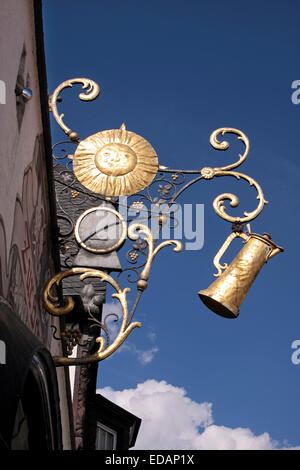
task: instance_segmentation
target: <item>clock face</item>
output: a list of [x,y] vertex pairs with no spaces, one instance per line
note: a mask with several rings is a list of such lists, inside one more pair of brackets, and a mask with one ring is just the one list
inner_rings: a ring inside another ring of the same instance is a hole
[[119,212],[111,208],[100,206],[86,210],[78,219],[76,223],[74,232],[76,240],[81,247],[93,253],[107,253],[119,248],[126,238],[127,232],[126,222]]

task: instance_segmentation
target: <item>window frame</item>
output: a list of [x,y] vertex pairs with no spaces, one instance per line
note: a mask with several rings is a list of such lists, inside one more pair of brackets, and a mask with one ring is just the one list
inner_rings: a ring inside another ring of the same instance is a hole
[[[103,424],[102,422],[98,421],[96,423],[96,431],[95,446],[95,450],[116,450],[117,448],[117,431]],[[106,448],[106,444],[105,447],[105,449],[100,449],[97,447],[98,433],[98,429],[100,429],[105,432],[111,434],[113,437],[113,448],[111,449]]]

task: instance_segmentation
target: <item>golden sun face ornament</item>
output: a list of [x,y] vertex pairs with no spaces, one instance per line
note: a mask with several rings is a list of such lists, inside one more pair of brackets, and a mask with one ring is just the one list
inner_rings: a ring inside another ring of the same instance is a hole
[[158,171],[158,157],[153,147],[142,137],[132,132],[126,130],[125,126],[123,123],[120,129],[105,130],[97,133],[80,142],[75,152],[73,159],[73,170],[76,177],[82,185],[94,192],[100,194],[107,196],[116,196],[131,195],[142,190],[152,182]]

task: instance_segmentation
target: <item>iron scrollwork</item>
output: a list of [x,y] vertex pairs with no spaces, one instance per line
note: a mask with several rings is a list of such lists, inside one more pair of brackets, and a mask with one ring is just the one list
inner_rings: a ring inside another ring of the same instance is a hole
[[[182,250],[182,243],[176,240],[166,240],[157,245],[158,235],[154,235],[146,224],[141,223],[141,212],[151,203],[151,210],[145,210],[146,221],[153,217],[158,217],[160,230],[165,222],[176,224],[174,209],[180,196],[190,187],[200,181],[208,181],[215,177],[230,176],[240,180],[244,180],[257,191],[258,206],[250,212],[245,212],[239,217],[233,217],[226,213],[225,200],[230,201],[230,207],[237,207],[239,203],[238,197],[230,193],[224,193],[216,197],[213,202],[214,211],[222,218],[238,227],[227,239],[214,259],[214,263],[218,270],[217,277],[227,265],[221,266],[220,260],[227,247],[235,237],[248,238],[243,232],[242,224],[251,221],[259,215],[267,202],[260,186],[254,179],[235,170],[247,159],[250,146],[248,137],[240,130],[228,127],[222,127],[211,133],[210,145],[217,150],[227,150],[230,144],[225,140],[219,141],[219,137],[228,134],[234,134],[244,145],[244,153],[240,154],[236,162],[220,167],[204,167],[196,170],[170,169],[162,165],[158,165],[156,176],[143,190],[134,194],[129,193],[126,209],[135,209],[139,221],[136,224],[133,216],[127,231],[127,238],[133,242],[131,248],[127,250],[126,259],[129,265],[120,272],[115,279],[102,270],[83,267],[72,267],[71,261],[78,248],[73,236],[77,207],[79,212],[83,202],[90,201],[90,207],[94,207],[101,202],[116,199],[116,188],[112,189],[112,194],[98,194],[82,186],[77,180],[72,168],[73,158],[65,151],[61,157],[53,155],[56,171],[60,173],[58,198],[58,207],[60,195],[65,191],[69,191],[75,215],[73,217],[61,208],[59,216],[65,225],[65,231],[60,233],[61,251],[65,250],[64,271],[54,276],[47,284],[44,294],[44,303],[50,314],[57,316],[69,314],[74,309],[74,302],[71,296],[66,296],[62,299],[52,293],[55,285],[58,289],[64,279],[77,275],[82,281],[88,278],[98,278],[116,290],[111,296],[119,301],[122,311],[122,322],[118,333],[111,345],[107,322],[108,316],[118,317],[115,313],[109,314],[102,323],[90,312],[89,320],[100,327],[106,338],[98,336],[96,341],[100,344],[98,350],[92,355],[80,358],[60,357],[54,358],[56,366],[82,364],[103,360],[118,349],[134,328],[141,327],[141,322],[131,322],[142,294],[147,287],[152,262],[160,250],[166,246],[173,245],[175,253]],[[100,88],[94,81],[83,78],[75,78],[64,82],[56,89],[50,99],[50,108],[56,121],[70,139],[61,143],[79,143],[79,135],[63,123],[64,114],[58,115],[56,103],[62,90],[75,84],[81,84],[87,92],[79,94],[79,98],[86,101],[95,99],[99,94]],[[120,275],[127,273],[127,280],[131,285],[136,284],[136,295],[131,312],[128,311],[127,293],[130,291],[130,287],[120,288]],[[127,132],[123,123],[120,130],[110,131],[116,141]],[[157,207],[157,214],[153,208]]]
[[128,305],[126,296],[130,289],[129,287],[121,288],[119,284],[108,274],[100,270],[88,268],[73,268],[55,275],[48,283],[44,292],[44,303],[49,313],[55,316],[65,315],[71,312],[74,307],[74,301],[71,296],[65,297],[63,305],[61,305],[59,297],[55,296],[51,293],[55,284],[58,289],[64,279],[71,276],[80,275],[80,281],[90,277],[99,278],[103,281],[110,284],[116,292],[111,295],[118,300],[122,309],[122,323],[119,332],[111,345],[108,341],[109,337],[105,323],[97,322],[106,335],[107,340],[102,336],[97,337],[96,342],[100,344],[98,350],[93,354],[82,358],[54,357],[54,361],[57,366],[73,365],[77,365],[101,361],[116,351],[122,344],[134,328],[141,327],[141,322],[131,322],[135,310],[142,293],[146,289],[152,262],[159,251],[166,246],[174,245],[174,251],[179,252],[182,248],[181,242],[173,240],[164,241],[155,247],[152,234],[149,228],[140,224],[132,224],[128,230],[128,237],[136,241],[142,232],[145,236],[145,240],[148,247],[148,256],[143,270],[137,283],[137,293],[133,308],[129,314],[128,309]]
[[59,114],[57,108],[56,104],[60,95],[61,91],[66,88],[71,87],[75,84],[82,84],[82,88],[87,91],[84,93],[80,93],[79,98],[84,101],[91,101],[97,98],[100,92],[100,88],[98,84],[92,80],[85,78],[74,78],[65,81],[59,85],[51,96],[49,102],[50,106],[50,110],[58,124],[62,129],[69,137],[71,141],[79,142],[79,137],[77,133],[71,130],[63,121],[64,114]]

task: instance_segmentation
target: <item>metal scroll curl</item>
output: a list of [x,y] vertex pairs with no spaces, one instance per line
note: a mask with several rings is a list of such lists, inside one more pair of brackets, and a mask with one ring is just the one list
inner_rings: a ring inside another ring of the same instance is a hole
[[106,347],[105,337],[99,336],[95,341],[100,344],[98,350],[92,355],[80,358],[54,357],[54,362],[56,366],[77,365],[101,361],[116,351],[125,340],[134,328],[141,327],[141,322],[134,322],[127,325],[128,315],[128,308],[126,295],[130,288],[121,289],[118,283],[108,274],[96,269],[86,268],[72,268],[53,277],[48,283],[44,292],[44,304],[49,313],[56,316],[68,314],[73,310],[74,303],[71,297],[67,297],[63,306],[59,306],[59,301],[58,297],[53,297],[50,293],[54,284],[58,287],[64,278],[74,275],[80,275],[80,279],[83,280],[89,277],[96,277],[110,284],[114,288],[116,292],[112,294],[112,297],[117,299],[120,303],[123,313],[123,318],[119,333],[112,344]]
[[80,93],[79,98],[83,101],[91,101],[97,98],[100,92],[100,88],[98,84],[94,81],[90,79],[86,78],[72,78],[61,83],[55,90],[51,96],[49,104],[54,117],[58,124],[62,129],[69,137],[73,141],[78,141],[79,137],[77,133],[72,131],[63,121],[64,114],[59,115],[56,104],[58,99],[61,92],[64,88],[72,87],[74,83],[75,84],[83,84],[82,88],[87,91],[84,93]]
[[230,207],[237,207],[239,203],[239,198],[235,195],[231,193],[224,193],[218,196],[214,199],[213,206],[216,213],[225,220],[234,223],[236,222],[241,223],[249,222],[258,216],[268,201],[265,200],[263,192],[259,184],[252,178],[242,173],[230,170],[236,168],[244,162],[248,155],[250,146],[247,136],[241,131],[237,129],[224,127],[216,130],[210,135],[210,142],[213,147],[218,150],[227,150],[229,147],[229,143],[225,141],[220,142],[217,137],[226,133],[230,133],[238,135],[238,139],[242,141],[245,146],[245,150],[243,154],[239,154],[239,160],[232,164],[226,166],[213,168],[205,167],[200,171],[204,179],[212,179],[213,177],[228,176],[232,176],[239,180],[243,179],[248,182],[250,186],[254,186],[257,192],[257,198],[259,202],[258,206],[252,212],[244,212],[244,217],[235,217],[231,216],[226,213],[226,208],[224,204],[224,200],[230,200]]
[[59,298],[51,294],[55,285],[58,290],[63,280],[67,277],[75,275],[79,275],[81,281],[90,277],[100,278],[101,280],[110,284],[116,292],[112,293],[112,297],[117,299],[120,303],[123,315],[122,322],[118,333],[111,345],[104,325],[99,324],[107,335],[107,342],[103,336],[96,337],[96,342],[99,343],[99,348],[95,353],[85,357],[80,358],[58,357],[54,357],[54,362],[56,366],[63,366],[78,365],[101,361],[115,352],[123,343],[134,328],[142,326],[140,322],[131,322],[134,313],[142,293],[147,287],[147,283],[150,273],[151,264],[159,251],[166,246],[174,245],[174,251],[179,252],[182,248],[181,242],[174,240],[168,240],[161,243],[156,247],[151,230],[147,226],[137,223],[128,226],[128,237],[133,240],[138,240],[144,234],[144,240],[148,247],[148,253],[146,262],[137,282],[137,295],[132,309],[129,315],[127,299],[126,295],[131,289],[126,286],[123,290],[117,282],[109,275],[100,270],[82,267],[72,268],[56,275],[48,282],[44,291],[44,304],[49,313],[55,316],[65,315],[71,312],[74,307],[74,302],[71,296],[65,297],[62,305]]
[[[154,180],[151,185],[153,188],[155,183],[159,184],[158,192],[160,193],[159,198],[150,197],[148,187],[146,198],[152,202],[165,203],[171,206],[179,197],[184,192],[193,185],[202,180],[209,180],[215,177],[228,176],[234,177],[238,180],[244,180],[257,191],[257,198],[259,202],[256,208],[252,211],[248,212],[244,212],[242,217],[234,217],[226,213],[225,201],[230,201],[230,207],[237,207],[239,204],[239,198],[235,195],[231,193],[224,193],[216,197],[213,202],[213,206],[216,213],[225,220],[232,223],[245,223],[249,222],[258,216],[268,201],[266,201],[261,187],[252,177],[234,170],[245,161],[249,153],[250,146],[248,137],[241,131],[237,129],[229,127],[224,127],[214,130],[210,136],[210,144],[214,149],[226,151],[229,147],[229,143],[225,140],[219,140],[220,136],[227,134],[234,134],[244,144],[244,152],[238,155],[238,160],[231,164],[220,167],[204,167],[201,169],[188,170],[182,169],[170,169],[161,165],[159,167],[159,177]],[[171,175],[171,180],[167,181],[165,175]],[[191,177],[191,179],[186,178]]]
[[136,223],[129,226],[128,231],[128,235],[131,240],[136,240],[140,237],[140,233],[145,235],[145,240],[148,246],[148,255],[147,260],[143,269],[140,275],[140,278],[137,284],[138,289],[142,291],[147,288],[147,283],[150,273],[151,265],[154,259],[157,254],[162,248],[166,246],[175,245],[174,250],[176,252],[180,252],[182,249],[182,243],[176,240],[167,240],[160,243],[156,248],[154,241],[152,233],[150,229],[146,226],[139,223]]

